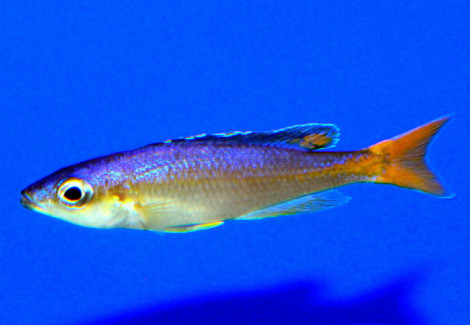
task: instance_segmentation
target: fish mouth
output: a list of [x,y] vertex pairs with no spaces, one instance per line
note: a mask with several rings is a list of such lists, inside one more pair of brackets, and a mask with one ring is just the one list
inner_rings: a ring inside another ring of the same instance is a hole
[[35,210],[37,207],[35,203],[29,194],[24,190],[22,191],[21,192],[21,197],[20,202],[24,207],[29,209],[31,210]]

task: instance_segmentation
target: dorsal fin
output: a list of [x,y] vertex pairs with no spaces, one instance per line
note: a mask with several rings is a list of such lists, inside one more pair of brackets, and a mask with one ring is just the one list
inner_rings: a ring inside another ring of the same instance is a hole
[[209,134],[203,134],[172,140],[163,141],[164,143],[199,142],[208,142],[216,144],[227,144],[256,145],[271,146],[296,149],[310,151],[325,148],[330,148],[336,145],[339,139],[339,130],[334,124],[316,124],[312,123],[310,124],[296,125],[281,129],[271,131],[259,132],[253,132],[249,131],[245,132],[238,131],[226,133]]

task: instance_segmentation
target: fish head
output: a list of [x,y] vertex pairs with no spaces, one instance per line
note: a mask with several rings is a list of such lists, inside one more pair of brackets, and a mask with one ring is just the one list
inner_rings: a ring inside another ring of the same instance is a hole
[[20,203],[27,208],[46,215],[67,221],[71,223],[87,227],[104,228],[115,226],[116,220],[116,211],[114,202],[111,201],[97,176],[85,170],[69,168],[64,168],[30,185],[21,191],[21,198]]

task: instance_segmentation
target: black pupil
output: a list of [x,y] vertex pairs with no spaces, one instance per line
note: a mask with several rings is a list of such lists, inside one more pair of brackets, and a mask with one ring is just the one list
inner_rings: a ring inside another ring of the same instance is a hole
[[77,187],[71,187],[65,191],[64,196],[65,198],[71,201],[75,201],[79,200],[82,196],[82,194],[81,190]]

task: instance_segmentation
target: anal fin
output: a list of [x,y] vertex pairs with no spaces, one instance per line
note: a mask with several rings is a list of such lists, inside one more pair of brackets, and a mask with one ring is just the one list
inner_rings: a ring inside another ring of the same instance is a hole
[[317,212],[322,211],[342,205],[346,203],[350,200],[350,197],[345,195],[338,191],[334,190],[323,192],[306,195],[289,201],[286,201],[276,205],[266,207],[243,216],[236,220],[246,220],[259,219],[284,215],[292,215],[296,214]]
[[173,233],[182,233],[191,232],[195,231],[208,229],[213,228],[219,226],[223,224],[223,221],[216,221],[216,222],[201,224],[187,225],[171,227],[167,228],[163,231]]

